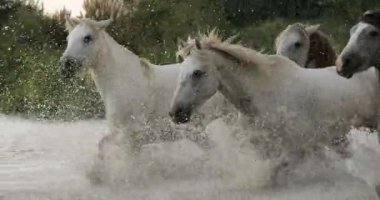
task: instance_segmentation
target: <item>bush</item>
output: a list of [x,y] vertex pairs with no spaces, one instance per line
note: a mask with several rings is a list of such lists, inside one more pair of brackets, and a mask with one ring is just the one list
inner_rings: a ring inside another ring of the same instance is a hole
[[95,90],[94,85],[87,76],[76,79],[71,82],[63,82],[59,77],[56,66],[58,62],[65,40],[66,35],[62,22],[53,19],[43,15],[42,9],[36,5],[22,4],[14,13],[10,14],[10,19],[1,30],[0,47],[0,112],[8,114],[22,114],[39,118],[58,119],[70,119],[102,117],[104,114],[104,109],[101,103],[99,95]]
[[[87,10],[86,17],[97,19],[106,19],[112,16],[116,20],[107,30],[119,43],[125,46],[140,56],[145,57],[158,64],[171,63],[175,62],[175,55],[178,38],[186,39],[188,35],[194,35],[217,27],[225,37],[238,34],[243,44],[268,53],[274,53],[273,46],[274,40],[278,33],[291,23],[299,22],[311,24],[321,23],[324,32],[332,38],[335,49],[340,51],[344,46],[348,37],[348,31],[363,11],[380,5],[379,0],[290,0],[285,6],[284,1],[266,0],[170,0],[166,1],[158,0],[86,0],[85,9]],[[64,15],[69,11],[63,10],[50,17],[45,16],[42,7],[33,1],[11,0],[2,0],[0,4],[0,112],[10,114],[20,114],[48,119],[66,119],[66,120],[104,117],[104,107],[92,81],[86,74],[69,82],[60,79],[56,69],[56,65],[65,47],[67,34],[64,29]]]

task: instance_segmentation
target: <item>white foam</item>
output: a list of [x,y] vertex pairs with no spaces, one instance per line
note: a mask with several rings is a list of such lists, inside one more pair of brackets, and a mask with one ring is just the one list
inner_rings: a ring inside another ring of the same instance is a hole
[[347,160],[347,166],[351,173],[358,177],[362,178],[367,181],[370,185],[375,186],[380,183],[380,146],[378,142],[378,138],[377,133],[371,133],[364,131],[356,130],[352,130],[348,136],[350,142],[349,149],[353,156]]
[[138,154],[117,155],[118,149],[111,149],[115,154],[108,167],[109,182],[101,185],[92,185],[89,178],[95,174],[88,174],[98,153],[97,143],[107,131],[104,121],[93,121],[70,123],[57,123],[29,121],[0,116],[0,199],[37,199],[160,199],[164,200],[175,199],[360,199],[377,199],[373,184],[379,175],[375,168],[380,150],[373,134],[352,131],[350,136],[353,159],[343,160],[332,152],[327,151],[327,158],[311,157],[304,163],[294,168],[287,187],[269,187],[268,182],[276,160],[262,158],[254,148],[247,144],[246,133],[240,133],[239,129],[220,120],[215,121],[207,127],[206,133],[210,138],[212,144],[210,149],[205,149],[188,140],[173,142],[155,143],[144,146]]

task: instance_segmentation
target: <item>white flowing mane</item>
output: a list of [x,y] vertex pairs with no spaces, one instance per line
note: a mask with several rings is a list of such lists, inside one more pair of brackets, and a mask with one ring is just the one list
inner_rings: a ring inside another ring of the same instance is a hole
[[102,31],[105,36],[106,40],[108,40],[110,43],[116,45],[113,47],[118,47],[120,48],[120,52],[122,52],[135,55],[140,61],[140,67],[141,67],[146,70],[151,70],[153,65],[148,59],[141,57],[140,57],[136,55],[132,52],[126,47],[120,44],[111,36],[105,31],[104,30]]
[[[88,26],[94,30],[98,29],[97,28],[96,21],[93,20],[88,18],[79,18],[81,19],[74,18],[78,23],[79,21],[78,25],[83,24],[83,25],[87,25]],[[66,31],[70,32],[76,27],[72,27],[72,25],[67,22],[69,21],[66,21]],[[68,15],[67,17],[69,17]]]
[[[233,44],[232,41],[235,37],[235,36],[229,38],[224,41],[221,36],[220,37],[215,29],[206,34],[200,34],[199,38],[200,38],[199,42],[201,46],[201,50],[205,49],[222,53],[225,57],[229,57],[238,61],[244,65],[247,64],[255,64],[260,63],[260,64],[264,63],[269,62],[266,55],[264,55],[257,51],[253,49],[247,48],[239,44]],[[179,46],[179,49],[177,53],[177,57],[182,57],[184,58],[188,56],[194,51],[199,51],[196,46],[196,39],[189,37],[186,43],[183,47]]]

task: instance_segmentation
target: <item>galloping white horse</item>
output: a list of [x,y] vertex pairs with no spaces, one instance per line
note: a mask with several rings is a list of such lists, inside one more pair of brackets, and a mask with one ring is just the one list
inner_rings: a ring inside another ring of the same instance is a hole
[[111,20],[97,21],[86,19],[67,18],[66,26],[69,32],[67,48],[64,53],[60,61],[60,68],[61,74],[68,78],[74,76],[76,72],[85,67],[89,69],[105,104],[106,112],[106,118],[110,126],[112,134],[121,133],[129,136],[131,131],[138,131],[138,128],[147,126],[151,124],[142,125],[145,123],[154,123],[156,120],[158,125],[162,124],[167,129],[169,123],[164,123],[169,105],[169,101],[175,88],[174,84],[177,79],[179,71],[179,65],[175,64],[164,66],[158,66],[149,64],[118,43],[105,32],[105,28],[111,23]]
[[[349,79],[351,79],[354,75],[354,79],[360,72],[367,70],[372,67],[376,69],[378,77],[380,72],[380,10],[374,10],[372,11],[368,11],[363,14],[359,23],[352,27],[350,31],[350,38],[347,44],[339,56],[336,63],[336,69],[338,74]],[[379,143],[380,141],[380,119],[379,115],[380,111],[380,103],[379,101],[377,109],[378,116],[377,121],[377,128]],[[376,184],[376,190],[379,198],[380,196],[380,184]],[[380,84],[379,80],[373,84],[377,86]],[[373,99],[379,100],[380,96],[373,97]]]
[[350,39],[338,58],[336,63],[337,69],[338,74],[347,78],[351,78],[355,73],[366,70],[371,67],[375,66],[374,67],[379,70],[380,68],[380,10],[374,11],[368,11],[364,13],[359,23],[352,27],[350,31]]
[[[339,56],[336,62],[336,69],[338,74],[349,79],[359,72],[367,70],[369,68],[374,67],[379,75],[380,71],[380,9],[375,11],[368,11],[364,13],[359,23],[352,27],[350,31],[350,38],[347,44]],[[379,142],[380,140],[380,117],[378,117],[377,122],[377,128],[379,135]],[[377,108],[379,114],[380,112],[380,101]],[[380,84],[379,80],[374,84],[378,85]],[[374,99],[379,99],[380,96],[378,96]]]
[[276,54],[287,57],[295,62],[300,66],[306,68],[323,68],[332,66],[335,64],[336,56],[332,46],[329,41],[328,37],[321,31],[319,29],[319,25],[306,26],[299,23],[290,25],[279,34],[275,41]]
[[248,48],[222,41],[215,33],[211,32],[208,36],[204,36],[199,40],[189,39],[187,44],[178,53],[184,60],[181,67],[180,79],[171,106],[171,115],[174,122],[179,123],[188,123],[193,110],[203,104],[219,90],[238,110],[257,121],[255,128],[262,128],[276,135],[283,144],[295,150],[310,145],[304,143],[314,143],[316,147],[320,144],[334,146],[334,139],[343,137],[352,126],[374,126],[374,119],[377,114],[375,97],[379,94],[378,78],[372,70],[358,74],[354,79],[349,81],[336,75],[335,68],[311,69],[300,68],[297,64],[282,56],[276,55],[265,55]]
[[[151,64],[140,58],[124,47],[120,45],[110,36],[106,33],[105,29],[111,22],[111,20],[97,21],[86,19],[67,18],[66,22],[69,33],[67,40],[68,42],[67,47],[60,61],[60,70],[62,75],[69,78],[73,76],[80,70],[85,67],[89,69],[105,104],[106,112],[106,118],[110,126],[112,135],[107,137],[102,141],[113,140],[120,137],[123,138],[123,142],[134,142],[130,136],[137,133],[137,138],[144,141],[144,136],[153,139],[164,136],[170,137],[173,136],[173,129],[168,114],[170,104],[170,100],[174,92],[180,69],[179,64],[175,64],[160,66]],[[207,112],[219,111],[218,107],[223,106],[224,99],[221,97],[212,101]],[[172,138],[160,138],[165,140]]]

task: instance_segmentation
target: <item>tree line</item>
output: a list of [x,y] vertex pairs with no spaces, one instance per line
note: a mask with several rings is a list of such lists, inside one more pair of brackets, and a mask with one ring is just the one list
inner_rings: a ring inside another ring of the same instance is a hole
[[[85,17],[96,19],[106,19],[112,15],[115,21],[108,31],[117,41],[139,55],[159,64],[175,62],[175,52],[177,48],[177,39],[182,38],[218,27],[222,35],[228,36],[239,34],[241,40],[247,45],[269,53],[273,53],[273,41],[277,34],[289,24],[295,22],[312,23],[321,23],[323,30],[331,37],[337,51],[342,48],[348,37],[348,30],[357,20],[363,11],[380,7],[380,1],[376,0],[238,0],[91,0],[85,0],[84,8],[86,12]],[[21,114],[40,118],[59,119],[95,118],[104,116],[104,108],[93,84],[86,73],[69,82],[60,78],[56,66],[60,56],[66,44],[66,35],[64,24],[64,16],[68,11],[63,9],[52,15],[46,15],[42,6],[32,0],[1,0],[0,5],[0,113]]]

